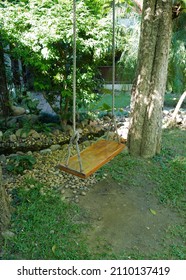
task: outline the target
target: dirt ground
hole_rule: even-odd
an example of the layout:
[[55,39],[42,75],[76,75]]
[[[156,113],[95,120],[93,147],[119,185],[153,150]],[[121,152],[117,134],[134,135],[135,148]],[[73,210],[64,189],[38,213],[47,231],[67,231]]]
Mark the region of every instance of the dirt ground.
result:
[[138,250],[142,253],[147,254],[161,253],[163,247],[161,246],[174,241],[166,238],[170,226],[173,226],[182,222],[178,214],[158,203],[156,197],[152,194],[150,186],[146,186],[146,189],[139,187],[132,188],[121,184],[116,183],[113,179],[108,176],[107,178],[99,182],[89,191],[85,197],[81,197],[79,204],[81,208],[85,210],[86,215],[85,219],[92,225],[91,229],[86,233],[91,248],[95,248],[101,241],[101,244],[109,246],[113,252],[118,254],[124,252],[125,250],[129,251],[134,249]]

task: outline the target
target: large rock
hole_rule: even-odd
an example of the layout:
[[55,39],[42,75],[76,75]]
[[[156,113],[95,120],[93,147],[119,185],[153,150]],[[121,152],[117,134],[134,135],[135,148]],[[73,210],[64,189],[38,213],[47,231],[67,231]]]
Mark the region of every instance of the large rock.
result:
[[19,116],[25,114],[26,110],[22,107],[11,106],[11,109],[14,116]]
[[40,134],[36,131],[32,129],[32,131],[31,129],[28,135],[33,137],[31,138],[38,139],[40,138]]
[[17,140],[17,136],[15,134],[11,134],[9,137],[10,142],[16,142]]

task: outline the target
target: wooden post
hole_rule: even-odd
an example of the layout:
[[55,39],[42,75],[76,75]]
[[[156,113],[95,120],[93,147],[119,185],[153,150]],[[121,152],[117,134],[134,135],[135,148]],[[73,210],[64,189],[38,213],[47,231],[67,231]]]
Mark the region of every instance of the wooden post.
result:
[[181,96],[177,104],[173,113],[170,121],[168,125],[170,127],[175,125],[176,121],[176,117],[183,102],[186,97],[186,90]]

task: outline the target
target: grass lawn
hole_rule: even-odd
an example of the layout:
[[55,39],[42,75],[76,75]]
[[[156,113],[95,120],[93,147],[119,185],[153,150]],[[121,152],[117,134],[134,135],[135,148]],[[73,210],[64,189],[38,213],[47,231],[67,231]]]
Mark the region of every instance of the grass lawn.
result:
[[[2,259],[72,259],[127,259],[129,255],[133,259],[186,259],[186,231],[185,224],[181,223],[171,227],[166,234],[166,239],[170,241],[165,244],[164,250],[156,255],[153,253],[149,255],[138,250],[133,252],[125,250],[122,255],[114,252],[107,248],[99,248],[101,253],[95,251],[88,245],[86,235],[84,234],[85,230],[91,227],[91,223],[81,222],[76,219],[77,215],[81,216],[82,207],[72,204],[68,204],[60,199],[59,194],[55,191],[50,191],[44,195],[40,192],[42,185],[34,180],[26,183],[33,186],[29,191],[22,188],[13,192],[13,205],[14,209],[10,231],[14,232],[16,236],[6,239],[1,254]],[[103,174],[108,172],[114,181],[118,183],[127,182],[128,189],[135,190],[139,185],[139,181],[147,188],[149,183],[154,186],[151,190],[153,196],[158,199],[159,203],[165,206],[168,211],[175,211],[183,221],[186,217],[186,166],[185,131],[177,129],[172,130],[165,130],[163,134],[163,145],[161,154],[149,160],[145,160],[138,158],[133,158],[126,154],[121,154],[112,161],[99,170],[96,175],[102,180]],[[172,237],[176,237],[176,239],[172,243]],[[143,181],[138,180],[143,177]]]
[[[112,108],[112,96],[111,92],[108,91],[108,93],[102,95],[98,101],[90,105],[89,110],[92,111],[106,111]],[[120,111],[130,105],[131,93],[129,92],[116,92],[115,97],[115,108],[116,112]],[[170,93],[166,93],[165,95],[165,99],[164,106],[174,108],[177,104],[181,95],[174,94]],[[185,101],[182,105],[182,109],[183,108],[186,106],[186,102]]]

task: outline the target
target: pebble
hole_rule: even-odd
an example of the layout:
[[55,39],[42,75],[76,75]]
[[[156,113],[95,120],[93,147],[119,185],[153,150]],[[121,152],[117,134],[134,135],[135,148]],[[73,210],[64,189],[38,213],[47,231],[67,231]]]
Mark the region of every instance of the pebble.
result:
[[[33,181],[31,184],[25,183],[25,179],[30,178],[40,182],[43,186],[40,192],[44,196],[50,188],[56,190],[56,185],[58,190],[61,200],[67,200],[65,193],[66,193],[68,189],[68,197],[70,197],[70,201],[75,201],[77,204],[79,201],[79,195],[83,196],[87,196],[87,192],[97,181],[95,174],[84,180],[80,178],[67,173],[63,172],[56,166],[65,159],[66,155],[64,148],[56,151],[51,151],[51,149],[45,149],[44,151],[34,152],[32,154],[36,159],[36,163],[32,170],[26,170],[23,175],[15,176],[10,176],[10,173],[4,173],[5,183],[6,188],[10,190],[11,189],[16,188],[20,186],[24,186],[29,188],[34,188],[36,184]],[[1,162],[8,158],[1,156]],[[73,151],[76,153],[76,150]],[[31,154],[31,152],[28,153]]]
[[0,163],[5,163],[6,161],[6,157],[3,153],[1,156],[0,154]]
[[86,192],[82,191],[81,194],[82,196],[86,196]]
[[49,149],[46,149],[40,150],[40,154],[47,154],[52,152],[51,149],[47,148]]
[[55,151],[60,149],[62,147],[60,145],[56,144],[55,145],[51,145],[50,147],[51,151]]
[[3,232],[2,231],[2,236],[6,239],[13,238],[15,235],[16,234],[8,230]]

